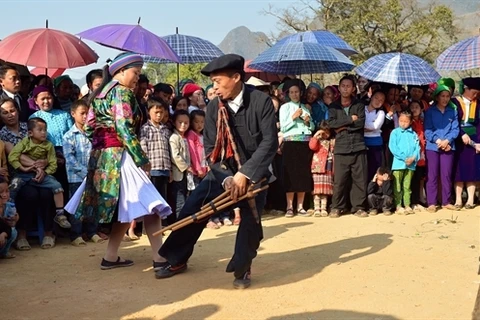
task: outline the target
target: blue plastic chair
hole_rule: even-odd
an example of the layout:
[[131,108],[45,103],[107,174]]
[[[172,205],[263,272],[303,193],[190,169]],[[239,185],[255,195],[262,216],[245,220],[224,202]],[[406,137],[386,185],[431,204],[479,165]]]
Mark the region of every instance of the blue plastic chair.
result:
[[34,231],[27,232],[27,236],[32,237],[38,237],[39,239],[39,243],[42,244],[44,236],[44,224],[42,219],[39,213],[37,215],[37,229],[38,230]]

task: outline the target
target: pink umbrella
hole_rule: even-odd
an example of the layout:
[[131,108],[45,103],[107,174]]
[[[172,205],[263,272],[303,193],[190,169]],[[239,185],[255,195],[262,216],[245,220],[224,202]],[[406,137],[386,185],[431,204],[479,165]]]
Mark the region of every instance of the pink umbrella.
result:
[[30,73],[37,76],[40,75],[44,75],[46,70],[47,70],[47,75],[51,78],[55,78],[63,74],[63,72],[67,69],[63,68],[51,68],[47,69],[43,68],[38,68],[38,67],[31,70]]
[[47,22],[47,28],[30,29],[17,32],[3,39],[0,43],[0,58],[6,61],[23,65],[44,68],[73,68],[88,65],[97,61],[98,55],[76,36],[61,31],[48,28],[48,20]]

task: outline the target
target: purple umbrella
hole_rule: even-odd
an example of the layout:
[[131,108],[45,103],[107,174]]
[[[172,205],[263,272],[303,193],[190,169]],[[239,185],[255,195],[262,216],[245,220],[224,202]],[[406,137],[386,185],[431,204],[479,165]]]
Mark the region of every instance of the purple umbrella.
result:
[[169,60],[173,62],[181,63],[181,60],[166,41],[140,26],[140,18],[137,25],[117,24],[108,24],[89,29],[78,34],[82,38],[87,39],[111,48],[122,50]]

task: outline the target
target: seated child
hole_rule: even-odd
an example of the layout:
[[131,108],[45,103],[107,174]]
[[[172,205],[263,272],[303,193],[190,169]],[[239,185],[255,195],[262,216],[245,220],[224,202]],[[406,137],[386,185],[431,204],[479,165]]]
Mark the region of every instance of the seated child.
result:
[[[48,129],[47,136],[47,140],[51,142],[55,148],[57,160],[57,168],[55,171],[54,177],[59,181],[66,193],[65,202],[68,197],[69,185],[66,171],[65,160],[62,149],[63,141],[63,136],[73,125],[72,117],[69,112],[54,108],[54,95],[49,87],[41,86],[37,86],[33,91],[33,96],[37,105],[39,106],[39,110],[30,116],[30,118],[41,118],[46,122]],[[63,106],[65,110],[70,110],[72,103],[73,102],[65,100]],[[64,78],[59,86],[61,87],[65,84],[70,85],[69,79]]]
[[[10,164],[17,171],[10,187],[12,199],[15,199],[17,193],[26,183],[38,187],[51,189],[54,194],[54,200],[56,208],[56,214],[54,221],[63,228],[70,228],[71,226],[64,213],[63,189],[61,185],[52,175],[57,170],[57,160],[53,144],[47,140],[47,126],[45,121],[40,118],[31,118],[28,122],[28,136],[22,140],[13,148],[8,157]],[[44,168],[37,166],[26,167],[21,164],[20,157],[23,153],[33,160],[48,160],[48,165]]]
[[367,190],[369,207],[370,208],[369,215],[374,216],[380,211],[382,211],[384,215],[388,216],[391,215],[391,209],[393,202],[393,188],[391,182],[390,174],[388,168],[380,167],[377,171],[372,181],[369,182]]
[[15,258],[15,255],[8,251],[12,244],[16,239],[17,235],[17,232],[15,228],[15,225],[19,218],[14,205],[13,201],[9,201],[10,199],[10,193],[9,193],[7,180],[0,176],[0,259],[7,258],[5,259]]

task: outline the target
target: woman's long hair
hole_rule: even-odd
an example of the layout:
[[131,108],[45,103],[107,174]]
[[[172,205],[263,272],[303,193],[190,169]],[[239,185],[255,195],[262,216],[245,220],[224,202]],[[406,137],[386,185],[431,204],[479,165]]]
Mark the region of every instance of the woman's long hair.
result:
[[88,98],[88,102],[87,102],[89,106],[91,105],[93,101],[97,96],[112,79],[113,78],[110,74],[109,70],[109,66],[107,63],[102,69],[102,77],[103,77],[101,85],[91,93],[90,97]]

